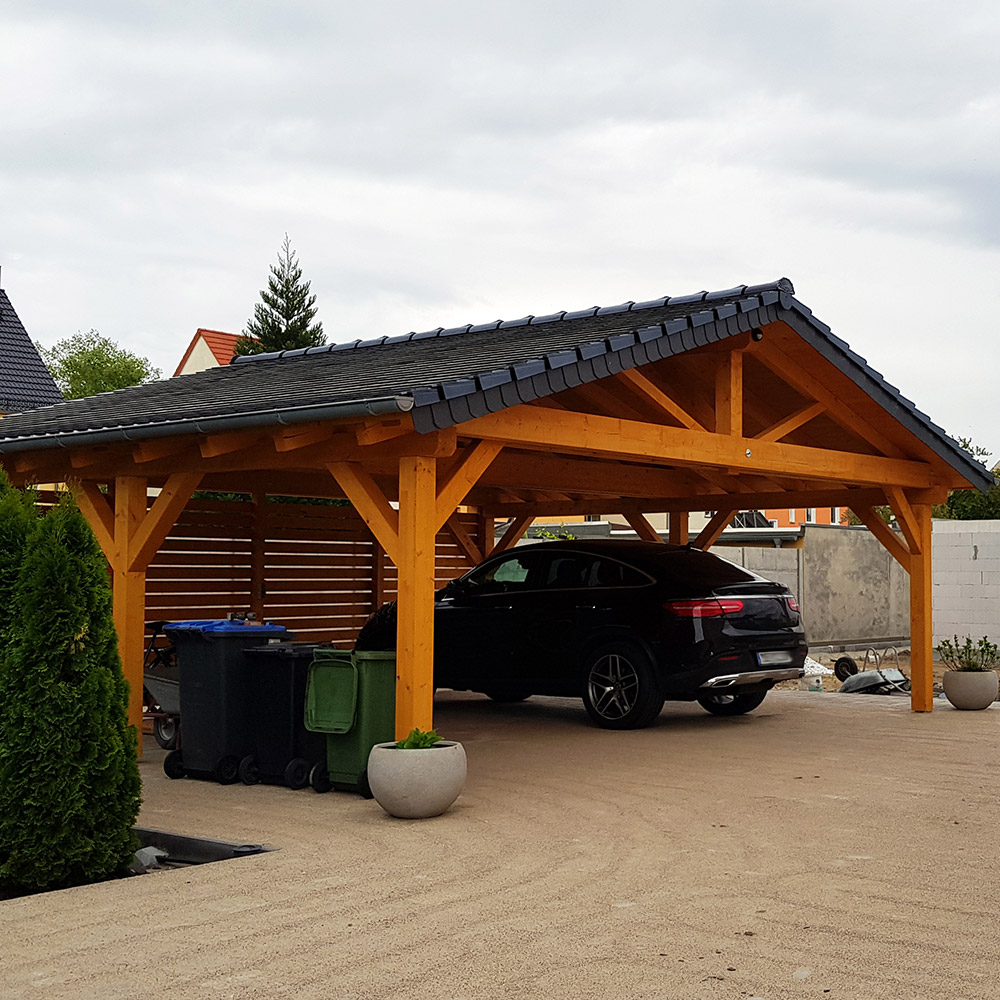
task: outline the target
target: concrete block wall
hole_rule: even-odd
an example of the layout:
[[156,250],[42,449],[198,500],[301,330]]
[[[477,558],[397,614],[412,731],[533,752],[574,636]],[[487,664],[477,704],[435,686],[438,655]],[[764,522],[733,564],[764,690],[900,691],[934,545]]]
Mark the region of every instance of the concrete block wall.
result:
[[936,520],[934,524],[932,558],[933,565],[934,643],[946,638],[971,636],[974,640],[986,635],[994,642],[1000,642],[1000,520],[970,521]]

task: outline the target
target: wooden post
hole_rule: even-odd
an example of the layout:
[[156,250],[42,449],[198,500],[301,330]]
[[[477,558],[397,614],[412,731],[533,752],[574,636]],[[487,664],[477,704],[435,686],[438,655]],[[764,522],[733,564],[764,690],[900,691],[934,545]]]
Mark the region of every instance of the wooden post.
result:
[[256,616],[258,621],[263,622],[265,613],[266,584],[265,575],[265,532],[266,494],[262,492],[253,492],[252,497],[251,564],[250,595],[250,609]]
[[910,551],[909,561],[910,565],[911,684],[911,709],[918,712],[931,711],[933,707],[933,626],[932,603],[932,531],[931,506],[924,504],[911,504],[912,516],[911,524],[920,552]]
[[[142,717],[143,657],[145,631],[145,567],[133,570],[131,566],[131,542],[147,514],[147,480],[136,477],[120,477],[116,480],[114,518],[114,549],[112,563],[113,585],[113,615],[124,674],[130,688],[128,720],[141,733]],[[140,738],[139,742],[140,754],[142,742]]]
[[668,539],[671,544],[680,545],[687,545],[689,542],[689,513],[686,511],[670,512],[669,519]]
[[477,512],[476,527],[476,540],[484,558],[492,553],[495,542],[495,519],[481,510]]
[[433,663],[434,643],[433,626],[435,579],[435,544],[437,528],[436,458],[408,455],[399,460],[399,542],[396,563],[399,571],[397,645],[396,722],[397,738],[403,738],[414,728],[433,729]]

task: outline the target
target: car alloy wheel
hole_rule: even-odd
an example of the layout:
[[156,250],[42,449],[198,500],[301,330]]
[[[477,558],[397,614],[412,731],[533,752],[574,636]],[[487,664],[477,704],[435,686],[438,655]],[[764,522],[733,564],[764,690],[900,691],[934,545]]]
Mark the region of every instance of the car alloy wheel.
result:
[[606,645],[594,651],[587,674],[584,695],[585,706],[592,719],[601,727],[613,729],[631,729],[645,727],[660,713],[664,700],[658,689],[652,667],[646,656],[639,648],[627,643],[620,642]]

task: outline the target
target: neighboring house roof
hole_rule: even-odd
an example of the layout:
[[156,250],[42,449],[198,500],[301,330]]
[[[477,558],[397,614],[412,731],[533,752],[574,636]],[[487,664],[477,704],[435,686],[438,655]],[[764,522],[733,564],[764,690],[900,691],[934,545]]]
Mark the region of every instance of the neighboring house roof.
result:
[[228,365],[233,357],[235,345],[240,335],[199,328],[191,341],[175,371],[174,376],[193,373],[213,367]]
[[398,412],[411,412],[418,433],[440,429],[717,342],[781,320],[967,480],[987,490],[993,478],[961,448],[794,298],[792,283],[784,277],[774,283],[536,316],[239,358],[233,364],[188,376],[180,383],[168,380],[74,401],[0,424],[0,453],[51,446],[131,440]]
[[27,333],[4,290],[0,289],[0,413],[18,412],[56,403],[63,402],[63,396]]

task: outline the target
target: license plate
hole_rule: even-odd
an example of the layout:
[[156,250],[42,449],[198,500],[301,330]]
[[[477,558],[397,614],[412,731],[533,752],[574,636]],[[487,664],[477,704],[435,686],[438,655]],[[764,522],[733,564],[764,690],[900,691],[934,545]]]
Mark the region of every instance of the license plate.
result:
[[760,652],[757,654],[759,665],[764,666],[786,664],[791,663],[794,655],[788,651],[768,651],[766,652]]

